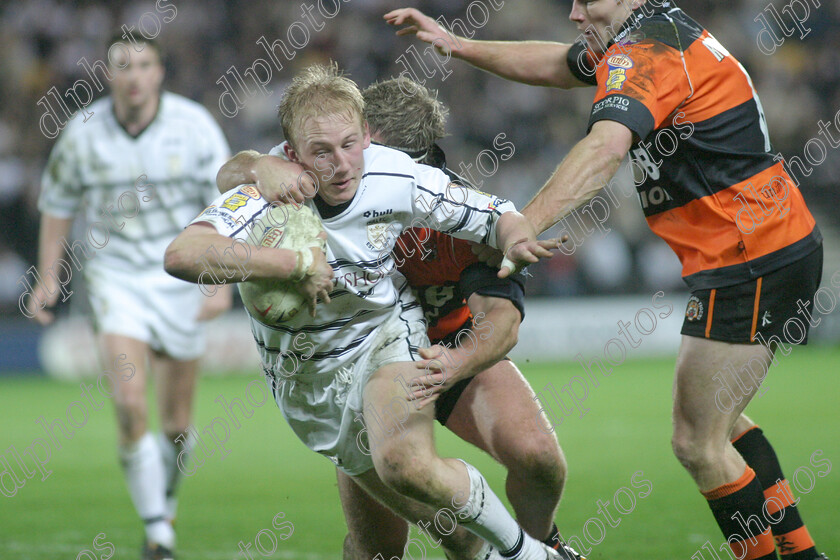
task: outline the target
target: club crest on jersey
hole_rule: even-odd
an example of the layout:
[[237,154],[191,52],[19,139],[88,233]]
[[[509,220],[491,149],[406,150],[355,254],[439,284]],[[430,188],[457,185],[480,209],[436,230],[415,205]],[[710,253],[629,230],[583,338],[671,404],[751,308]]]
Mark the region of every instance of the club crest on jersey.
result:
[[260,199],[261,195],[255,186],[248,185],[240,188],[238,192],[244,194],[253,199]]
[[245,205],[249,199],[249,197],[242,194],[236,193],[227,198],[221,206],[235,212],[239,208]]
[[688,321],[698,321],[702,319],[704,311],[704,307],[702,301],[697,297],[692,295],[689,299],[685,314]]
[[374,223],[367,225],[368,248],[379,251],[385,248],[388,240],[387,233],[388,223]]
[[626,71],[634,66],[632,59],[628,55],[618,54],[607,57],[607,63],[609,70],[608,77],[606,83],[606,92],[617,90],[621,90],[626,80]]

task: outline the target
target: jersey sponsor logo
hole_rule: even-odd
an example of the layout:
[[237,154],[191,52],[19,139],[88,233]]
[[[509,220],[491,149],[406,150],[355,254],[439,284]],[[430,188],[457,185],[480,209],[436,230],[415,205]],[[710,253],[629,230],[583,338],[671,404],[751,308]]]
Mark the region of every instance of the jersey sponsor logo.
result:
[[200,221],[199,219],[203,217],[206,218],[216,218],[213,220],[208,220],[212,223],[218,222],[220,220],[227,226],[232,228],[236,227],[237,223],[228,213],[220,211],[215,205],[211,205],[202,212],[195,221]]
[[[644,148],[640,147],[631,150],[631,155],[635,163],[644,171],[645,177],[645,181],[649,178],[653,180],[658,180],[660,177],[659,167],[647,151]],[[643,198],[643,207],[645,208],[649,205]],[[666,191],[665,196],[667,200],[671,200],[671,198]],[[656,204],[662,203],[662,201],[655,203]]]
[[351,272],[341,275],[335,276],[335,283],[337,287],[354,288],[373,286],[389,275],[378,270],[370,272],[365,270],[358,272]]
[[625,112],[629,110],[629,98],[614,95],[606,98],[596,103],[593,107],[592,113],[593,115],[604,109],[617,109]]
[[250,197],[237,193],[227,198],[221,206],[235,212],[239,208],[245,205],[248,201]]
[[702,301],[697,297],[692,295],[689,299],[685,314],[688,321],[699,321],[703,318],[704,308]]
[[487,209],[490,210],[494,210],[492,211],[498,210],[498,207],[503,204],[508,202],[508,200],[507,199],[499,198],[495,198],[488,204]]
[[253,186],[249,185],[248,186],[244,186],[240,188],[238,192],[244,194],[253,199],[260,199],[261,195],[257,188]]
[[626,80],[626,71],[633,67],[634,63],[630,57],[626,55],[611,55],[607,60],[609,72],[606,84],[606,92],[621,90]]
[[369,211],[364,212],[363,215],[366,219],[371,217],[375,218],[379,217],[393,214],[393,209],[388,209],[380,212],[375,210]]
[[656,206],[664,202],[673,200],[667,191],[667,190],[660,186],[656,186],[648,190],[639,192],[639,194],[642,206],[645,209],[651,206]]
[[627,69],[632,68],[634,64],[631,58],[626,55],[620,54],[608,57],[607,62],[610,68],[622,68]]

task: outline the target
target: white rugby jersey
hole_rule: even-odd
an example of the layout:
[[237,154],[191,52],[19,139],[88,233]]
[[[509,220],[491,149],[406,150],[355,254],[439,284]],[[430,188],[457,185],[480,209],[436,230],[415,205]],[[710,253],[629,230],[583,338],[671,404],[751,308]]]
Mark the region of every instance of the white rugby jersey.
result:
[[[163,275],[163,258],[167,246],[195,215],[219,194],[215,186],[216,173],[229,157],[229,149],[221,129],[204,107],[177,94],[162,92],[158,112],[153,121],[135,138],[128,134],[116,120],[111,97],[106,97],[90,105],[88,111],[95,113],[86,122],[78,115],[61,134],[51,153],[42,178],[42,188],[38,205],[41,212],[65,219],[75,216],[84,202],[86,224],[80,240],[88,244],[96,256],[85,268],[148,270],[159,269]],[[92,229],[93,247],[87,229],[95,222],[101,222]],[[107,243],[99,248],[106,239],[104,227],[108,229]]]
[[[415,163],[403,152],[372,144],[364,153],[364,174],[354,198],[340,214],[321,220],[327,235],[327,260],[334,270],[334,289],[330,292],[331,304],[318,304],[317,317],[312,318],[305,309],[280,326],[268,327],[251,318],[252,330],[267,372],[281,379],[294,373],[303,375],[334,372],[350,363],[366,349],[370,333],[385,320],[395,305],[402,305],[402,318],[409,322],[422,322],[422,310],[411,294],[404,277],[398,273],[391,253],[397,238],[404,229],[411,227],[432,227],[459,237],[485,243],[495,244],[495,224],[502,212],[516,209],[509,201],[450,183],[450,178],[439,169]],[[251,225],[271,206],[253,187],[245,186],[222,195],[191,223],[208,222],[224,235],[258,244],[262,232],[251,232]],[[309,199],[306,204],[320,217],[316,204]]]

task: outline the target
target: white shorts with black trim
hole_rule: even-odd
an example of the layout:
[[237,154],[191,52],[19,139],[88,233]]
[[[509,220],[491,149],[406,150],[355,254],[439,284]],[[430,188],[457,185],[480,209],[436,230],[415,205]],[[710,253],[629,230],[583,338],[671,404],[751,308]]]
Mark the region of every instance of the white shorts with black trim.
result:
[[417,359],[416,348],[430,345],[423,322],[408,322],[401,318],[399,304],[384,323],[371,333],[372,340],[369,348],[361,357],[337,371],[276,380],[275,397],[277,404],[293,431],[308,448],[329,458],[339,469],[352,476],[359,475],[374,467],[368,446],[362,414],[364,406],[363,392],[366,384],[372,375],[383,366],[396,362],[409,362]]

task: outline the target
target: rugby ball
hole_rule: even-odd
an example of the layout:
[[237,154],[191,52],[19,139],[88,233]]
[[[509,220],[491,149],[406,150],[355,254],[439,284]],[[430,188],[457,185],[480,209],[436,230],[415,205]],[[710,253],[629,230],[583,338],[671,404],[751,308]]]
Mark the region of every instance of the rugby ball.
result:
[[[320,220],[311,209],[304,205],[295,206],[291,204],[277,205],[273,204],[260,218],[254,221],[248,235],[248,241],[250,245],[286,249],[303,253],[306,268],[312,261],[308,255],[314,246],[326,252],[326,242],[317,236],[324,231]],[[260,323],[271,326],[291,320],[306,307],[305,299],[294,287],[296,282],[289,280],[266,279],[242,282],[238,284],[241,298],[249,314]]]

